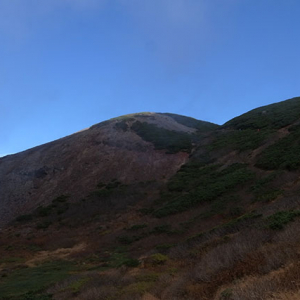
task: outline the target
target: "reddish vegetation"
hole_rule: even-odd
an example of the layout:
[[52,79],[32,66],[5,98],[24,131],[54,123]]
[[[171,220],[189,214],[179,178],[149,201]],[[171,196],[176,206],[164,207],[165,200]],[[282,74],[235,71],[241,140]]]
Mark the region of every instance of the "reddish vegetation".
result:
[[[109,121],[60,140],[11,156],[0,159],[1,196],[0,211],[3,227],[0,233],[0,275],[9,287],[11,277],[23,270],[29,271],[52,262],[70,262],[73,267],[65,277],[49,284],[37,286],[28,297],[61,300],[67,299],[86,300],[102,299],[121,300],[175,300],[179,299],[198,300],[299,299],[300,274],[299,270],[300,216],[298,192],[300,188],[299,169],[280,168],[270,170],[257,167],[257,161],[263,151],[290,134],[289,125],[274,131],[254,130],[249,134],[266,134],[266,138],[252,148],[252,144],[245,150],[240,140],[248,142],[241,130],[223,129],[216,132],[199,132],[177,122],[168,115],[147,114]],[[191,153],[180,151],[170,154],[165,149],[157,150],[153,144],[144,140],[129,127],[136,120],[155,124],[163,128],[182,132],[197,133]],[[8,299],[17,300],[20,295],[7,292],[5,284],[0,283],[0,295],[18,295]],[[222,148],[210,147],[216,140],[222,145],[224,136],[229,137]],[[161,216],[154,213],[163,207],[167,213]],[[182,206],[182,199],[192,203],[189,207]],[[206,189],[199,189],[204,184]]]

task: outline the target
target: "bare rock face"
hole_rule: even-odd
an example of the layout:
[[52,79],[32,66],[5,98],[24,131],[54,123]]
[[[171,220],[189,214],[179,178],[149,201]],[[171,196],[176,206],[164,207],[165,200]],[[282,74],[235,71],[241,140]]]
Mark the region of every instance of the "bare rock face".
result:
[[156,146],[154,141],[149,141],[149,135],[145,138],[132,129],[133,124],[150,124],[150,140],[151,138],[151,128],[164,130],[164,132],[180,133],[188,136],[197,130],[178,122],[168,114],[145,113],[114,119],[95,125],[90,128],[50,143],[39,146],[17,154],[4,157],[0,159],[0,225],[4,225],[20,214],[28,213],[40,205],[48,205],[54,198],[64,194],[69,194],[76,200],[84,197],[94,189],[99,182],[109,182],[116,179],[125,184],[137,182],[156,180],[166,180],[171,176],[187,161],[189,153],[183,149],[171,152]]

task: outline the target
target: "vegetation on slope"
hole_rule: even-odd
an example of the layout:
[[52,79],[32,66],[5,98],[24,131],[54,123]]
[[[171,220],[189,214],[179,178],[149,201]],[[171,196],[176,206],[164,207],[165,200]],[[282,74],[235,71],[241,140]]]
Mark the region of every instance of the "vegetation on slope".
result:
[[175,131],[168,130],[146,122],[137,121],[132,124],[131,129],[143,139],[154,144],[156,150],[161,150],[166,149],[170,153],[176,153],[180,151],[185,152],[191,152],[192,146],[191,135],[187,133]]
[[300,97],[297,97],[284,101],[261,107],[257,108],[239,116],[227,122],[222,126],[224,128],[243,129],[277,129],[285,127],[293,123],[299,119],[300,111]]
[[248,150],[253,150],[257,148],[263,144],[266,140],[272,136],[273,131],[267,129],[258,131],[253,129],[246,129],[244,130],[237,130],[219,131],[214,133],[214,139],[208,147],[209,150],[229,149],[233,150],[237,150],[240,152]]
[[[298,193],[300,189],[298,156],[300,133],[296,115],[298,98],[251,112],[253,119],[248,119],[249,115],[241,116],[239,123],[234,119],[229,126],[208,135],[206,141],[193,139],[197,144],[189,161],[168,182],[155,185],[160,188],[160,195],[149,185],[138,183],[129,187],[116,180],[99,183],[94,187],[89,196],[77,203],[72,203],[72,197],[58,197],[48,206],[39,208],[31,214],[20,217],[6,233],[1,233],[0,259],[0,299],[23,300],[70,299],[82,300],[91,299],[131,300],[152,299],[213,299],[217,300],[256,299],[290,299],[298,299],[299,272],[300,220]],[[118,129],[125,131],[132,129],[145,140],[153,143],[156,149],[166,149],[172,153],[189,150],[191,135],[164,130],[148,123],[133,120],[118,123]],[[49,260],[33,267],[28,262],[51,244],[55,252],[64,239],[70,236],[80,242],[85,241],[88,246],[80,252],[70,255],[61,261]],[[198,125],[192,121],[176,117],[178,122],[194,128]],[[37,225],[44,221],[53,221],[50,227],[39,230]],[[275,130],[283,126],[289,126],[289,133],[285,127],[283,139]],[[146,193],[153,194],[151,200],[144,201]],[[114,210],[119,204],[122,208],[118,213]],[[236,150],[233,158],[228,150]],[[227,156],[220,154],[225,147]]]
[[46,295],[48,294],[43,292],[41,296],[41,291],[57,282],[62,280],[70,276],[71,272],[76,269],[76,264],[64,260],[56,261],[42,263],[41,265],[33,267],[29,267],[25,266],[17,268],[14,272],[9,273],[2,277],[0,284],[0,299],[23,300],[41,300],[52,299],[51,295]]
[[167,201],[162,207],[153,212],[156,217],[162,217],[184,211],[204,202],[210,202],[215,200],[219,197],[235,190],[241,185],[250,180],[253,179],[254,175],[244,164],[233,164],[221,170],[219,165],[211,165],[199,168],[197,165],[191,164],[184,166],[170,182],[168,186],[168,191],[164,196]]
[[271,145],[261,153],[261,154],[258,158],[256,165],[261,168],[268,170],[282,169],[295,170],[299,168],[300,164],[300,129],[297,125],[295,128],[290,128],[292,129],[289,134],[278,141]]

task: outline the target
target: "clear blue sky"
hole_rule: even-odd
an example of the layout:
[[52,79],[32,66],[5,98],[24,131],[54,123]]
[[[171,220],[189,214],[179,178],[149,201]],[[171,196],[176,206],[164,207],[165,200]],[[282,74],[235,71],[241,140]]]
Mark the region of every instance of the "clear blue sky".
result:
[[177,113],[220,124],[253,108],[300,95],[300,30],[300,0],[0,0],[0,155],[17,152],[70,134],[107,119],[129,113],[145,111]]

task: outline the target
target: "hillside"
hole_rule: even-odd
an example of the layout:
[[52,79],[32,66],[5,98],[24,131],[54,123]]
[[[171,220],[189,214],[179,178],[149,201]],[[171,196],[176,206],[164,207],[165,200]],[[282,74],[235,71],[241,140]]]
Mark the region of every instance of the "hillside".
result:
[[79,300],[106,299],[149,299],[231,299],[300,299],[299,251],[300,205],[298,194],[300,187],[300,97],[255,109],[231,120],[221,126],[178,115],[146,113],[128,115],[102,122],[86,130],[56,141],[10,156],[0,158],[0,215],[2,227],[0,234],[0,299],[75,299]]
[[[5,157],[0,159],[0,184],[1,190],[0,213],[0,226],[20,214],[24,214],[41,205],[50,205],[51,200],[64,194],[72,195],[73,201],[78,201],[96,191],[100,182],[106,184],[116,179],[126,185],[157,180],[166,180],[175,173],[178,169],[187,159],[192,147],[191,134],[197,130],[193,126],[200,124],[205,128],[213,124],[196,120],[182,116],[178,122],[174,120],[175,115],[153,114],[139,114],[118,118],[95,125],[88,129],[67,137],[23,152],[18,154]],[[166,151],[171,155],[165,155]]]

